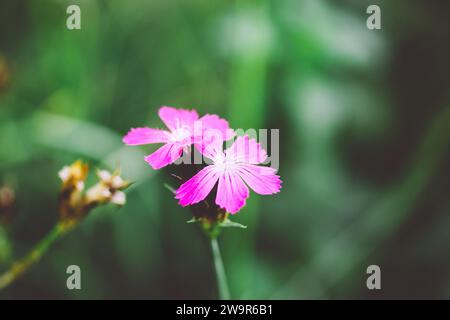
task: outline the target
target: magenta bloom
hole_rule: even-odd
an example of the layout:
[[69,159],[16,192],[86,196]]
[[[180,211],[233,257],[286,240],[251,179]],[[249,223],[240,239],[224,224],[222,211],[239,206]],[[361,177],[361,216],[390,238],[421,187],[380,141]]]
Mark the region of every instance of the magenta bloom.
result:
[[267,157],[265,150],[261,148],[260,144],[246,136],[237,138],[233,145],[224,152],[222,149],[222,143],[213,143],[203,148],[203,154],[212,160],[212,164],[205,167],[189,180],[180,186],[176,193],[176,198],[182,206],[192,205],[205,199],[218,181],[218,187],[215,203],[228,212],[233,214],[239,211],[245,204],[246,200],[249,196],[249,187],[259,194],[266,195],[278,193],[280,191],[282,182],[274,169],[270,167],[261,166],[257,165],[264,162]]
[[149,163],[153,169],[159,169],[168,165],[176,161],[182,155],[183,151],[187,151],[191,144],[195,143],[199,147],[203,145],[202,139],[205,131],[212,129],[221,132],[222,141],[230,137],[232,133],[226,120],[220,118],[216,115],[206,115],[199,119],[198,114],[196,110],[177,109],[172,107],[163,106],[159,110],[159,116],[170,131],[145,127],[137,128],[133,128],[123,137],[123,142],[128,145],[138,145],[158,143],[163,143],[164,145],[156,151],[150,155],[145,157],[145,161]]

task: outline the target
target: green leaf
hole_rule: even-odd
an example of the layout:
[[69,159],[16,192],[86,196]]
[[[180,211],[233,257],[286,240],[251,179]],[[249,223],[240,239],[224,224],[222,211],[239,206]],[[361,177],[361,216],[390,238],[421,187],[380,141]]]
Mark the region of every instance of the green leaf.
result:
[[245,229],[248,227],[246,226],[241,224],[230,220],[228,219],[227,219],[220,223],[221,228],[222,227],[233,227],[238,228]]
[[165,183],[164,184],[163,183],[164,187],[174,194],[176,193],[176,190],[172,187],[169,185]]
[[195,223],[200,221],[200,220],[194,217],[192,218],[185,223]]

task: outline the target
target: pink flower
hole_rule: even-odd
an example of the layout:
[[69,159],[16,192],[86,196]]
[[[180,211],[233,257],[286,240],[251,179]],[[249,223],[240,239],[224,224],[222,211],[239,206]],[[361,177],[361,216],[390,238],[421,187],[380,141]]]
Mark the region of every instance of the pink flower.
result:
[[182,155],[183,151],[187,152],[190,145],[195,143],[198,148],[205,148],[205,142],[202,140],[206,130],[213,130],[220,133],[222,141],[229,138],[233,134],[228,125],[227,121],[218,117],[217,115],[206,115],[199,119],[198,114],[196,110],[177,109],[172,107],[163,106],[159,110],[159,116],[170,131],[145,127],[137,128],[133,128],[123,137],[123,142],[128,145],[138,145],[160,143],[165,144],[151,155],[145,157],[145,161],[149,163],[153,169],[159,169],[168,165],[176,161]]
[[203,154],[212,160],[212,164],[205,167],[189,180],[180,186],[176,193],[176,198],[182,206],[192,205],[205,199],[218,181],[218,187],[215,203],[228,212],[233,214],[239,211],[245,204],[246,200],[249,196],[249,187],[257,193],[264,195],[274,194],[280,191],[282,182],[274,169],[270,167],[261,166],[257,165],[264,162],[267,157],[265,150],[261,148],[260,144],[246,136],[237,138],[233,145],[224,152],[222,150],[222,143],[212,143],[204,148]]

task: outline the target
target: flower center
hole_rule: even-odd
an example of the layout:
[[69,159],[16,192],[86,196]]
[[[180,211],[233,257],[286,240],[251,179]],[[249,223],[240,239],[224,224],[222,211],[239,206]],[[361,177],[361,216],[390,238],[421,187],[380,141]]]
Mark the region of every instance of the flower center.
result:
[[216,157],[218,158],[214,159],[214,163],[217,169],[221,172],[223,172],[234,169],[236,162],[234,159],[230,159],[226,157]]
[[189,128],[181,127],[172,131],[171,138],[173,142],[183,142],[190,143],[191,134],[190,130],[187,129]]

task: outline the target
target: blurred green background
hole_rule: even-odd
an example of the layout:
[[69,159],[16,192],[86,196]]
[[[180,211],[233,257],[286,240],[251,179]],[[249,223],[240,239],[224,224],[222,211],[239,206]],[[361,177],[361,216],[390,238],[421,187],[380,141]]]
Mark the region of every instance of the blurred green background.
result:
[[[154,172],[143,160],[156,146],[124,147],[120,139],[131,126],[163,127],[156,110],[162,105],[197,109],[201,113],[216,113],[228,119],[234,128],[280,128],[280,171],[284,183],[281,194],[263,197],[252,193],[247,206],[233,218],[248,226],[248,230],[226,229],[219,239],[233,299],[371,298],[450,298],[450,203],[449,199],[450,49],[450,1],[395,0],[341,0],[207,1],[203,0],[139,1],[1,0],[0,5],[0,180],[3,219],[0,235],[0,270],[6,269],[12,259],[22,257],[57,221],[58,169],[82,157],[94,166],[113,169],[120,162],[124,177],[136,181],[123,208],[108,206],[97,209],[75,230],[60,240],[28,274],[0,293],[0,299],[44,298],[67,299],[167,298],[216,299],[216,289],[209,245],[198,226],[185,223],[191,216],[189,209],[180,208],[163,184],[177,185],[169,170]],[[366,7],[371,4],[381,5],[383,30],[366,29]],[[66,30],[67,5],[80,4],[82,13],[82,30]],[[67,265],[78,264],[82,271],[82,290],[66,290]],[[382,291],[366,290],[366,267],[372,264],[380,265]]]

